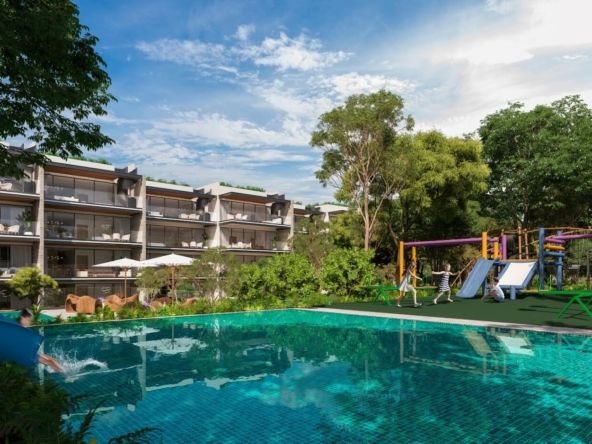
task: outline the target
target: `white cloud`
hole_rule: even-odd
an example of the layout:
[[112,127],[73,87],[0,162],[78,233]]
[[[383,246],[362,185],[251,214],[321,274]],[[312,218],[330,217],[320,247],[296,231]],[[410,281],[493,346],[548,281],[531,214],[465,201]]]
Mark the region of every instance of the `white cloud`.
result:
[[563,59],[572,61],[575,60],[587,60],[588,58],[588,56],[587,55],[579,54],[575,54],[573,55],[565,55],[562,57]]
[[293,69],[299,71],[306,71],[317,70],[334,65],[339,62],[347,59],[351,54],[341,51],[333,52],[321,52],[322,45],[319,40],[310,38],[303,34],[295,38],[290,38],[282,31],[278,39],[266,38],[258,45],[251,45],[237,51],[243,56],[254,61],[258,65],[275,67],[280,71],[285,71],[289,69]]
[[504,14],[510,12],[515,6],[515,0],[486,0],[485,9],[487,11],[499,13]]
[[[459,40],[450,42],[442,47],[435,48],[434,59],[443,59],[464,60],[473,64],[511,64],[532,59],[539,53],[552,48],[558,48],[592,44],[592,28],[589,24],[589,16],[592,11],[592,4],[584,0],[536,0],[524,5],[524,10],[510,25],[503,23],[497,28],[490,26],[471,35],[465,34]],[[506,2],[495,1],[490,3],[499,7]]]
[[256,30],[254,29],[256,29],[254,25],[240,25],[237,30],[235,37],[239,40],[243,41],[247,41],[249,37],[250,34]]
[[122,100],[128,102],[136,102],[136,103],[140,102],[139,98],[138,98],[134,96],[125,96],[127,97],[123,97]]
[[137,43],[136,48],[145,54],[148,58],[159,61],[170,61],[175,63],[193,66],[197,66],[214,61],[223,61],[225,53],[225,46],[218,44],[206,43],[199,41],[182,41],[174,39],[162,39],[151,43],[145,42],[141,42]]
[[353,94],[368,94],[383,89],[397,93],[405,93],[413,91],[418,85],[408,80],[401,80],[394,77],[387,77],[383,75],[361,75],[356,72],[319,79],[320,84],[330,88],[341,98],[345,98]]

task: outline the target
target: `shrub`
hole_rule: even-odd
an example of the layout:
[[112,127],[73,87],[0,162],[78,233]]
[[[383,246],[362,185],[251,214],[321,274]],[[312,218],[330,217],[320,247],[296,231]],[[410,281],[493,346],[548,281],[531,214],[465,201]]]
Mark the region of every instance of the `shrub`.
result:
[[262,299],[263,297],[265,283],[264,274],[264,270],[260,262],[254,262],[252,263],[242,265],[239,270],[237,279],[232,284],[229,289],[230,293],[243,303],[250,303]]
[[306,257],[299,254],[293,253],[277,255],[270,259],[263,270],[263,280],[266,291],[270,294],[283,300],[289,297],[299,299],[303,298],[316,291],[318,287],[314,269]]
[[375,267],[371,262],[374,255],[374,252],[356,248],[350,249],[338,249],[331,251],[327,257],[323,260],[323,265],[320,275],[320,280],[322,288],[330,294],[339,297],[351,297],[357,294],[363,286],[371,284],[376,281],[376,272]]

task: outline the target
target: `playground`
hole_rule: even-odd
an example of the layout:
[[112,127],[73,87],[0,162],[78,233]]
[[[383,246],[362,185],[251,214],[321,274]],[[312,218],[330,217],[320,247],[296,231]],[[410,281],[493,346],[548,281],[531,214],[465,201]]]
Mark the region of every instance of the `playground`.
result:
[[[478,244],[480,252],[455,273],[450,274],[453,303],[441,302],[434,305],[433,298],[438,292],[437,271],[432,269],[433,276],[415,276],[411,274],[407,278],[418,292],[418,301],[423,305],[415,307],[405,304],[400,307],[390,304],[399,294],[398,287],[394,285],[372,286],[364,290],[375,294],[372,303],[335,304],[331,308],[372,312],[393,313],[466,320],[536,325],[540,326],[588,329],[592,328],[592,293],[590,289],[590,256],[588,239],[592,239],[592,230],[576,228],[541,228],[530,231],[506,231],[497,236],[491,236],[485,231],[480,238],[471,238],[408,242],[399,242],[399,257],[398,282],[405,282],[406,266],[418,263],[418,249],[455,247],[461,245]],[[505,295],[504,303],[496,303],[497,299],[484,302],[480,299],[491,291],[494,278]],[[571,257],[586,258],[586,265],[565,262],[571,249]],[[580,248],[579,256],[573,255],[573,250]],[[582,266],[586,271],[586,278],[582,279]],[[585,253],[581,243],[586,242]]]

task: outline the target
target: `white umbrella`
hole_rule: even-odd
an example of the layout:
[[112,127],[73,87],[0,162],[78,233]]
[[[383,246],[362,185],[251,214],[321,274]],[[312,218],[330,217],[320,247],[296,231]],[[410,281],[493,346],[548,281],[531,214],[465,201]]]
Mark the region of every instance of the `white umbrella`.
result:
[[173,296],[176,301],[175,286],[175,268],[178,266],[184,266],[189,265],[195,260],[192,258],[176,254],[172,254],[168,255],[143,261],[140,266],[144,267],[159,266],[170,266],[172,269],[172,283],[171,288]]
[[131,268],[137,268],[141,266],[142,262],[127,258],[123,258],[116,260],[112,261],[101,264],[94,265],[94,267],[118,267],[124,269],[124,298],[126,297],[127,291],[127,271]]

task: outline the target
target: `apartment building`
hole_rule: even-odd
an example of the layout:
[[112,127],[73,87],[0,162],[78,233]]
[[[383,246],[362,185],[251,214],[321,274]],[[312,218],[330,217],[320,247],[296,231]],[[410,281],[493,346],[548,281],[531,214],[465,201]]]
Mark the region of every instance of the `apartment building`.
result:
[[[299,218],[317,214],[325,218],[331,217],[318,209],[307,210],[278,193],[269,193],[228,186],[218,182],[197,188],[148,180],[132,165],[122,168],[93,162],[51,157],[45,168],[26,167],[27,179],[20,180],[0,177],[0,308],[22,308],[28,301],[21,301],[3,291],[3,282],[9,279],[22,267],[35,266],[59,282],[60,292],[48,292],[45,302],[46,306],[60,306],[68,293],[100,297],[123,291],[124,279],[128,284],[128,294],[135,293],[135,271],[128,271],[126,277],[121,269],[96,267],[102,263],[125,257],[143,260],[174,253],[198,258],[207,248],[225,247],[225,254],[234,253],[241,262],[248,263],[277,254],[284,254],[290,251],[288,240],[294,233],[294,227]],[[22,148],[4,147],[17,155]]]

